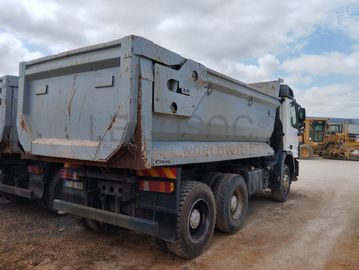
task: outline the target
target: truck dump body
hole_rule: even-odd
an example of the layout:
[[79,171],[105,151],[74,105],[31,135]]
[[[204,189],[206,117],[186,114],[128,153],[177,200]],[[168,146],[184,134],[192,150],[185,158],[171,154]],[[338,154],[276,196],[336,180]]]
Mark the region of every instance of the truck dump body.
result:
[[9,153],[19,153],[18,140],[17,132],[15,123],[16,123],[17,94],[18,90],[18,78],[14,76],[5,76],[0,79],[0,154]]
[[248,85],[211,70],[196,62],[182,57],[143,38],[131,36],[122,39],[108,43],[92,46],[21,64],[19,87],[19,108],[17,118],[17,123],[20,141],[26,153],[41,158],[47,157],[76,160],[82,162],[104,163],[109,166],[137,169],[142,169],[157,166],[185,164],[273,155],[273,151],[268,142],[273,131],[276,109],[280,105],[279,93],[280,81]]

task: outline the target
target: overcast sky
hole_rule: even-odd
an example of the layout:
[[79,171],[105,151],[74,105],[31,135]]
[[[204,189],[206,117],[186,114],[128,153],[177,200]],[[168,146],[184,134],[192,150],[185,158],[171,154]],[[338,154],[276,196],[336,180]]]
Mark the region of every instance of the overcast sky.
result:
[[53,1],[47,0],[0,0],[0,75],[18,74],[18,61],[28,60],[96,43],[109,41],[130,34],[143,36],[184,56],[199,61],[207,66],[246,82],[252,82],[282,78],[296,91],[297,100],[306,107],[308,115],[359,118],[359,0],[293,0],[289,1],[271,0],[248,1],[244,0],[172,1],[168,0],[136,1],[102,0]]

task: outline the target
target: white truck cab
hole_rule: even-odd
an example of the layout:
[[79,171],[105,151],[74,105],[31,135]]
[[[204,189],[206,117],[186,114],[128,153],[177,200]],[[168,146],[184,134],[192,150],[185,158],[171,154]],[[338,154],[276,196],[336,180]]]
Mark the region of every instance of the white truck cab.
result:
[[289,86],[285,85],[281,85],[281,90],[280,88],[282,99],[282,104],[280,107],[280,117],[283,127],[283,134],[284,132],[283,141],[283,150],[292,154],[294,158],[298,158],[299,154],[299,150],[298,131],[304,127],[303,122],[305,118],[305,109],[300,107],[300,106],[293,97],[293,91]]

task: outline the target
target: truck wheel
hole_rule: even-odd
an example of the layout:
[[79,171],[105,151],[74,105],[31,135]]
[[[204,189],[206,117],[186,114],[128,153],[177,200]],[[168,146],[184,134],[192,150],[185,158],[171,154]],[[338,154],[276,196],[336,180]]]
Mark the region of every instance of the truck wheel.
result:
[[303,159],[311,159],[313,155],[313,150],[311,146],[306,144],[304,144],[300,146],[300,158]]
[[182,257],[190,259],[199,256],[207,247],[213,235],[215,224],[216,213],[214,196],[210,188],[205,184],[193,181],[184,181],[182,186],[179,204],[179,210],[176,219],[176,234],[175,241],[171,242],[166,242],[166,245],[170,252]]
[[41,198],[39,202],[41,206],[54,213],[59,214],[66,214],[60,211],[59,211],[54,208],[54,200],[60,198],[61,198],[62,190],[62,182],[60,178],[60,171],[59,169],[55,169],[50,172],[49,179],[46,185],[45,186],[44,194],[42,198]]
[[201,182],[206,184],[213,190],[214,185],[220,180],[217,178],[223,177],[223,173],[213,172],[208,172],[201,180]]
[[246,184],[244,179],[240,175],[234,174],[225,174],[222,179],[219,180],[217,184],[214,188],[214,192],[216,201],[216,228],[221,231],[232,234],[236,232],[240,229],[243,224],[246,217],[247,212],[248,208],[248,193]]
[[289,168],[288,165],[284,164],[283,170],[283,174],[282,178],[281,176],[278,182],[275,178],[273,181],[271,189],[272,198],[277,201],[282,202],[287,201],[290,190],[291,182],[291,173]]
[[118,230],[118,227],[115,226],[110,224],[105,223],[90,219],[86,218],[82,218],[80,222],[80,226],[81,225],[88,230],[94,231],[100,233],[110,233],[114,232]]

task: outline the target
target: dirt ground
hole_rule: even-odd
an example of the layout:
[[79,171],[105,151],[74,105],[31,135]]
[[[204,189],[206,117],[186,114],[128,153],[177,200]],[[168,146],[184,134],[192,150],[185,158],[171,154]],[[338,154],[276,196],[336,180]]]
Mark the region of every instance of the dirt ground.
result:
[[324,160],[312,160],[308,161],[300,161],[300,180],[293,184],[290,199],[284,203],[277,203],[270,200],[269,193],[265,192],[257,197],[250,200],[248,217],[244,227],[240,232],[231,236],[216,232],[209,248],[204,254],[195,260],[189,261],[178,258],[155,246],[151,238],[124,230],[110,235],[99,234],[88,231],[79,226],[76,220],[68,216],[56,216],[40,209],[36,203],[24,202],[12,203],[0,197],[0,269],[153,269],[309,269],[359,269],[359,162]]

